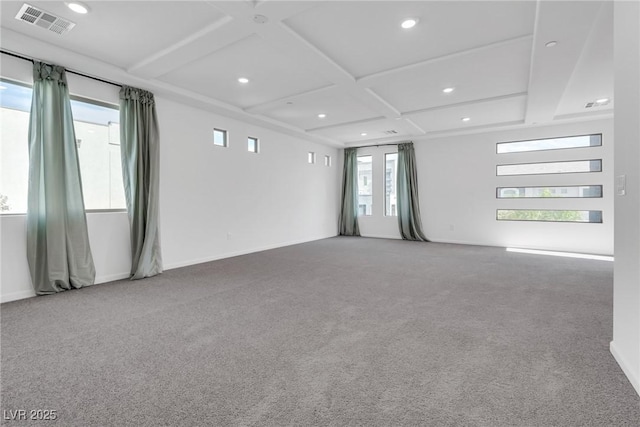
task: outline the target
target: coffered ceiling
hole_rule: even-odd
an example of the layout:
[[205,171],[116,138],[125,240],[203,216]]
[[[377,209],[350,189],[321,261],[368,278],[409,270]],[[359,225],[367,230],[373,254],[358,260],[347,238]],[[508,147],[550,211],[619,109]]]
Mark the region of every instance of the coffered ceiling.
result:
[[[492,129],[596,118],[613,115],[613,99],[585,108],[586,103],[613,96],[612,1],[237,1],[88,1],[90,13],[78,16],[61,1],[35,1],[26,3],[77,23],[69,33],[59,35],[14,19],[24,2],[1,2],[2,48],[54,61],[43,47],[53,45],[89,60],[62,64],[105,78],[118,78],[201,107],[336,146],[375,144]],[[400,26],[406,18],[418,19],[417,25],[407,30]],[[22,52],[29,41],[36,41],[29,52]],[[240,77],[249,79],[248,83],[237,82]]]

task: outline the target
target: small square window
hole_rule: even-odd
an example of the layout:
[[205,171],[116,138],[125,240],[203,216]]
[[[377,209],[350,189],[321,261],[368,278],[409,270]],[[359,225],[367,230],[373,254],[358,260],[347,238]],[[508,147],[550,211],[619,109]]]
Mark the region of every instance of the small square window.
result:
[[214,145],[223,147],[227,147],[228,143],[227,134],[227,130],[217,129],[214,128],[213,133]]
[[247,140],[248,145],[247,146],[248,151],[254,153],[258,153],[259,151],[259,142],[258,138],[250,137],[248,137]]
[[331,156],[325,154],[324,161],[325,166],[330,167],[332,163],[332,161]]
[[314,152],[308,152],[308,163],[311,164],[315,164],[316,162],[316,153]]

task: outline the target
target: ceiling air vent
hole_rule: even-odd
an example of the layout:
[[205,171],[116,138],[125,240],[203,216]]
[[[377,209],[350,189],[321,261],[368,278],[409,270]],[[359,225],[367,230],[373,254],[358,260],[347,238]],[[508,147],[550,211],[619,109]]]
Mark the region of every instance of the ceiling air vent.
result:
[[75,23],[25,3],[21,8],[15,18],[31,25],[35,25],[61,35],[71,30],[75,25]]
[[398,131],[394,130],[386,130],[388,131],[383,131],[383,133],[387,135],[391,135],[398,134]]

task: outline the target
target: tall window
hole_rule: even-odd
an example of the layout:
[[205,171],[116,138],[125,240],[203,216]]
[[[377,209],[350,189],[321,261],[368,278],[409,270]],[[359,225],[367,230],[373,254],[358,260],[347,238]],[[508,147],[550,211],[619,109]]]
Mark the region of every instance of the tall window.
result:
[[398,153],[387,153],[385,156],[385,216],[397,216],[397,203],[396,186]]
[[[116,106],[72,96],[71,104],[78,150],[85,208],[89,210],[126,209],[121,167],[119,131],[119,112]],[[0,174],[0,213],[25,213],[27,208],[28,174],[28,131],[32,89],[28,86],[0,79],[0,106],[1,150],[2,166]]]
[[372,199],[373,195],[372,182],[372,156],[358,156],[357,159],[358,185],[358,214],[364,216],[368,216],[372,215]]

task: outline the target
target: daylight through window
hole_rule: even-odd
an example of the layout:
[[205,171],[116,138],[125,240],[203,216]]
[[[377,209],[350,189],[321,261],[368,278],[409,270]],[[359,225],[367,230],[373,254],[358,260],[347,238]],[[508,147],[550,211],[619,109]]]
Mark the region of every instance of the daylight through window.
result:
[[357,159],[358,187],[358,215],[364,216],[368,216],[372,215],[372,199],[373,195],[372,180],[372,156],[358,156]]
[[397,168],[398,153],[387,153],[385,156],[385,216],[397,216],[397,197],[396,190]]
[[247,140],[248,145],[247,147],[248,151],[254,153],[258,153],[259,149],[259,142],[258,138],[250,137],[248,137]]
[[[71,105],[79,158],[85,208],[91,210],[126,209],[122,174],[120,152],[119,113],[117,107],[72,96]],[[29,119],[32,91],[31,87],[13,82],[1,80],[2,94],[0,98],[1,156],[3,162],[0,174],[0,211],[4,213],[25,213],[27,208],[28,176],[28,139]]]

